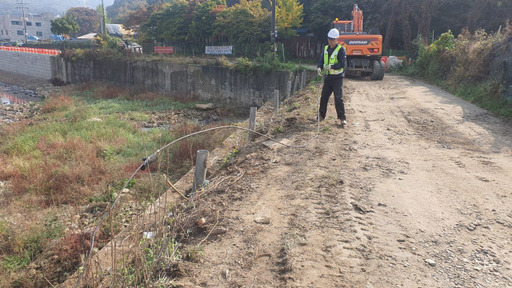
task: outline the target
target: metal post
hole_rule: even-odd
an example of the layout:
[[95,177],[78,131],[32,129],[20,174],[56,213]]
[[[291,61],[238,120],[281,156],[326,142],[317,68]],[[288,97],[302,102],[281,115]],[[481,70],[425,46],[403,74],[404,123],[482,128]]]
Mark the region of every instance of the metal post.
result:
[[295,78],[294,88],[293,90],[293,94],[295,94],[298,88],[298,84],[299,80],[298,74]]
[[278,112],[280,99],[279,98],[279,90],[274,90],[274,113],[277,113]]
[[306,77],[306,70],[303,70],[302,72],[301,79],[302,77],[301,82],[301,89],[305,87]]
[[288,99],[291,95],[290,96],[291,92],[291,80],[289,80],[287,81],[286,94],[286,99]]
[[208,155],[209,151],[207,150],[197,150],[197,155],[193,181],[192,194],[194,193],[201,188],[205,181],[206,172],[207,160]]
[[257,107],[250,107],[250,111],[249,128],[249,132],[248,141],[251,142],[252,142],[254,138],[254,133],[251,131],[254,131],[255,127],[255,123],[256,117]]

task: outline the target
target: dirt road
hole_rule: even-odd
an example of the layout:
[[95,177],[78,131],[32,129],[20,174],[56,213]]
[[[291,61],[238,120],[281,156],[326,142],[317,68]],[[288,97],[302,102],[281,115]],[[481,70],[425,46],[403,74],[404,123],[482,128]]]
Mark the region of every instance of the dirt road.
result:
[[[201,243],[202,257],[196,262],[189,262],[182,270],[184,275],[179,282],[186,287],[512,287],[512,128],[510,124],[433,86],[398,76],[387,75],[383,82],[352,79],[345,80],[344,90],[349,126],[343,129],[335,125],[335,113],[331,97],[326,120],[319,125],[312,121],[315,115],[318,87],[313,87],[284,109],[281,115],[265,119],[267,123],[273,122],[279,140],[288,139],[294,148],[281,146],[269,148],[258,142],[244,148],[231,160],[227,169],[211,176],[212,180],[228,174],[242,177],[228,185],[221,185],[209,194],[210,202],[219,215],[215,225],[207,220],[206,231],[221,228],[228,232],[217,236],[211,235]],[[318,132],[318,138],[310,140]]]

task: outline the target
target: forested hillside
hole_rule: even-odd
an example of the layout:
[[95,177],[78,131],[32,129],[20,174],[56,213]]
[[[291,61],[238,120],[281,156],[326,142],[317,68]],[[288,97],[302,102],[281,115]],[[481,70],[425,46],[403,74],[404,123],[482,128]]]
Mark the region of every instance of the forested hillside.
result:
[[[432,40],[450,29],[457,36],[461,30],[466,27],[472,32],[479,28],[483,28],[488,32],[493,32],[504,26],[507,20],[512,14],[512,0],[424,0],[420,1],[412,0],[278,0],[278,3],[296,2],[303,6],[303,20],[301,25],[318,37],[323,37],[331,22],[334,18],[349,19],[353,4],[357,3],[364,12],[365,30],[379,31],[384,37],[385,48],[398,49],[410,49],[411,41],[421,34],[426,38]],[[114,23],[122,23],[129,21],[130,15],[150,10],[157,12],[167,3],[187,2],[193,6],[212,2],[224,4],[227,8],[239,3],[241,0],[224,0],[220,1],[206,0],[104,0],[109,18]],[[101,4],[101,0],[26,0],[28,13],[35,13],[50,12],[56,14],[64,14],[69,8],[86,6],[94,9]],[[21,10],[14,0],[0,0],[1,14],[21,14]],[[268,11],[270,0],[250,0],[261,3],[262,7]],[[189,10],[189,15],[194,15],[194,10]],[[159,6],[156,10],[150,6]],[[203,23],[206,28],[209,23]],[[140,25],[144,23],[130,23]]]
[[[357,3],[364,12],[365,30],[379,31],[384,37],[385,48],[406,50],[411,48],[411,41],[421,34],[431,42],[441,34],[450,30],[456,35],[466,27],[472,32],[480,28],[484,29],[488,32],[493,32],[504,26],[508,18],[512,13],[512,0],[475,0],[471,1],[463,0],[425,0],[421,1],[411,0],[349,0],[277,0],[278,5],[289,5],[293,2],[302,6],[303,11],[301,27],[306,28],[316,36],[322,39],[330,24],[336,18],[349,20],[353,5]],[[176,0],[115,0],[114,4],[107,8],[109,18],[120,24],[130,19],[130,15],[136,14],[153,9],[154,13],[160,12],[163,7],[171,4],[188,3],[187,17],[193,17],[196,7],[207,5],[213,3],[227,7],[240,3],[240,0],[215,0],[196,1]],[[248,2],[259,2],[268,11],[269,5],[267,0],[256,0]],[[145,18],[140,18],[141,21],[148,20],[149,13]],[[204,22],[203,27],[209,27],[210,23]]]

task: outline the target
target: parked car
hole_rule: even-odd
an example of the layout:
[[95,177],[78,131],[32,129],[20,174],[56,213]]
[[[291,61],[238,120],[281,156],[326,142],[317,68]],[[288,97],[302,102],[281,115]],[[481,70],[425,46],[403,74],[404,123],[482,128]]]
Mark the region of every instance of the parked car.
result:
[[37,42],[41,39],[39,37],[30,35],[30,36],[27,37],[27,41],[33,42]]

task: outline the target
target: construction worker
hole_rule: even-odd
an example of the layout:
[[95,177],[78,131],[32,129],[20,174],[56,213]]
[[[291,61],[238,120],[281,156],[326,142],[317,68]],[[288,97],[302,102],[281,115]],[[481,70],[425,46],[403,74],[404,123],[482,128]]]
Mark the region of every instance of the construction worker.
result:
[[330,96],[334,91],[335,105],[338,121],[343,128],[347,123],[346,121],[344,104],[342,96],[343,89],[342,91],[344,73],[344,69],[346,61],[346,53],[345,48],[338,44],[339,31],[333,27],[328,33],[328,43],[325,47],[317,68],[318,74],[324,77],[324,82],[320,101],[319,114],[319,121],[324,120],[326,116],[327,106]]

